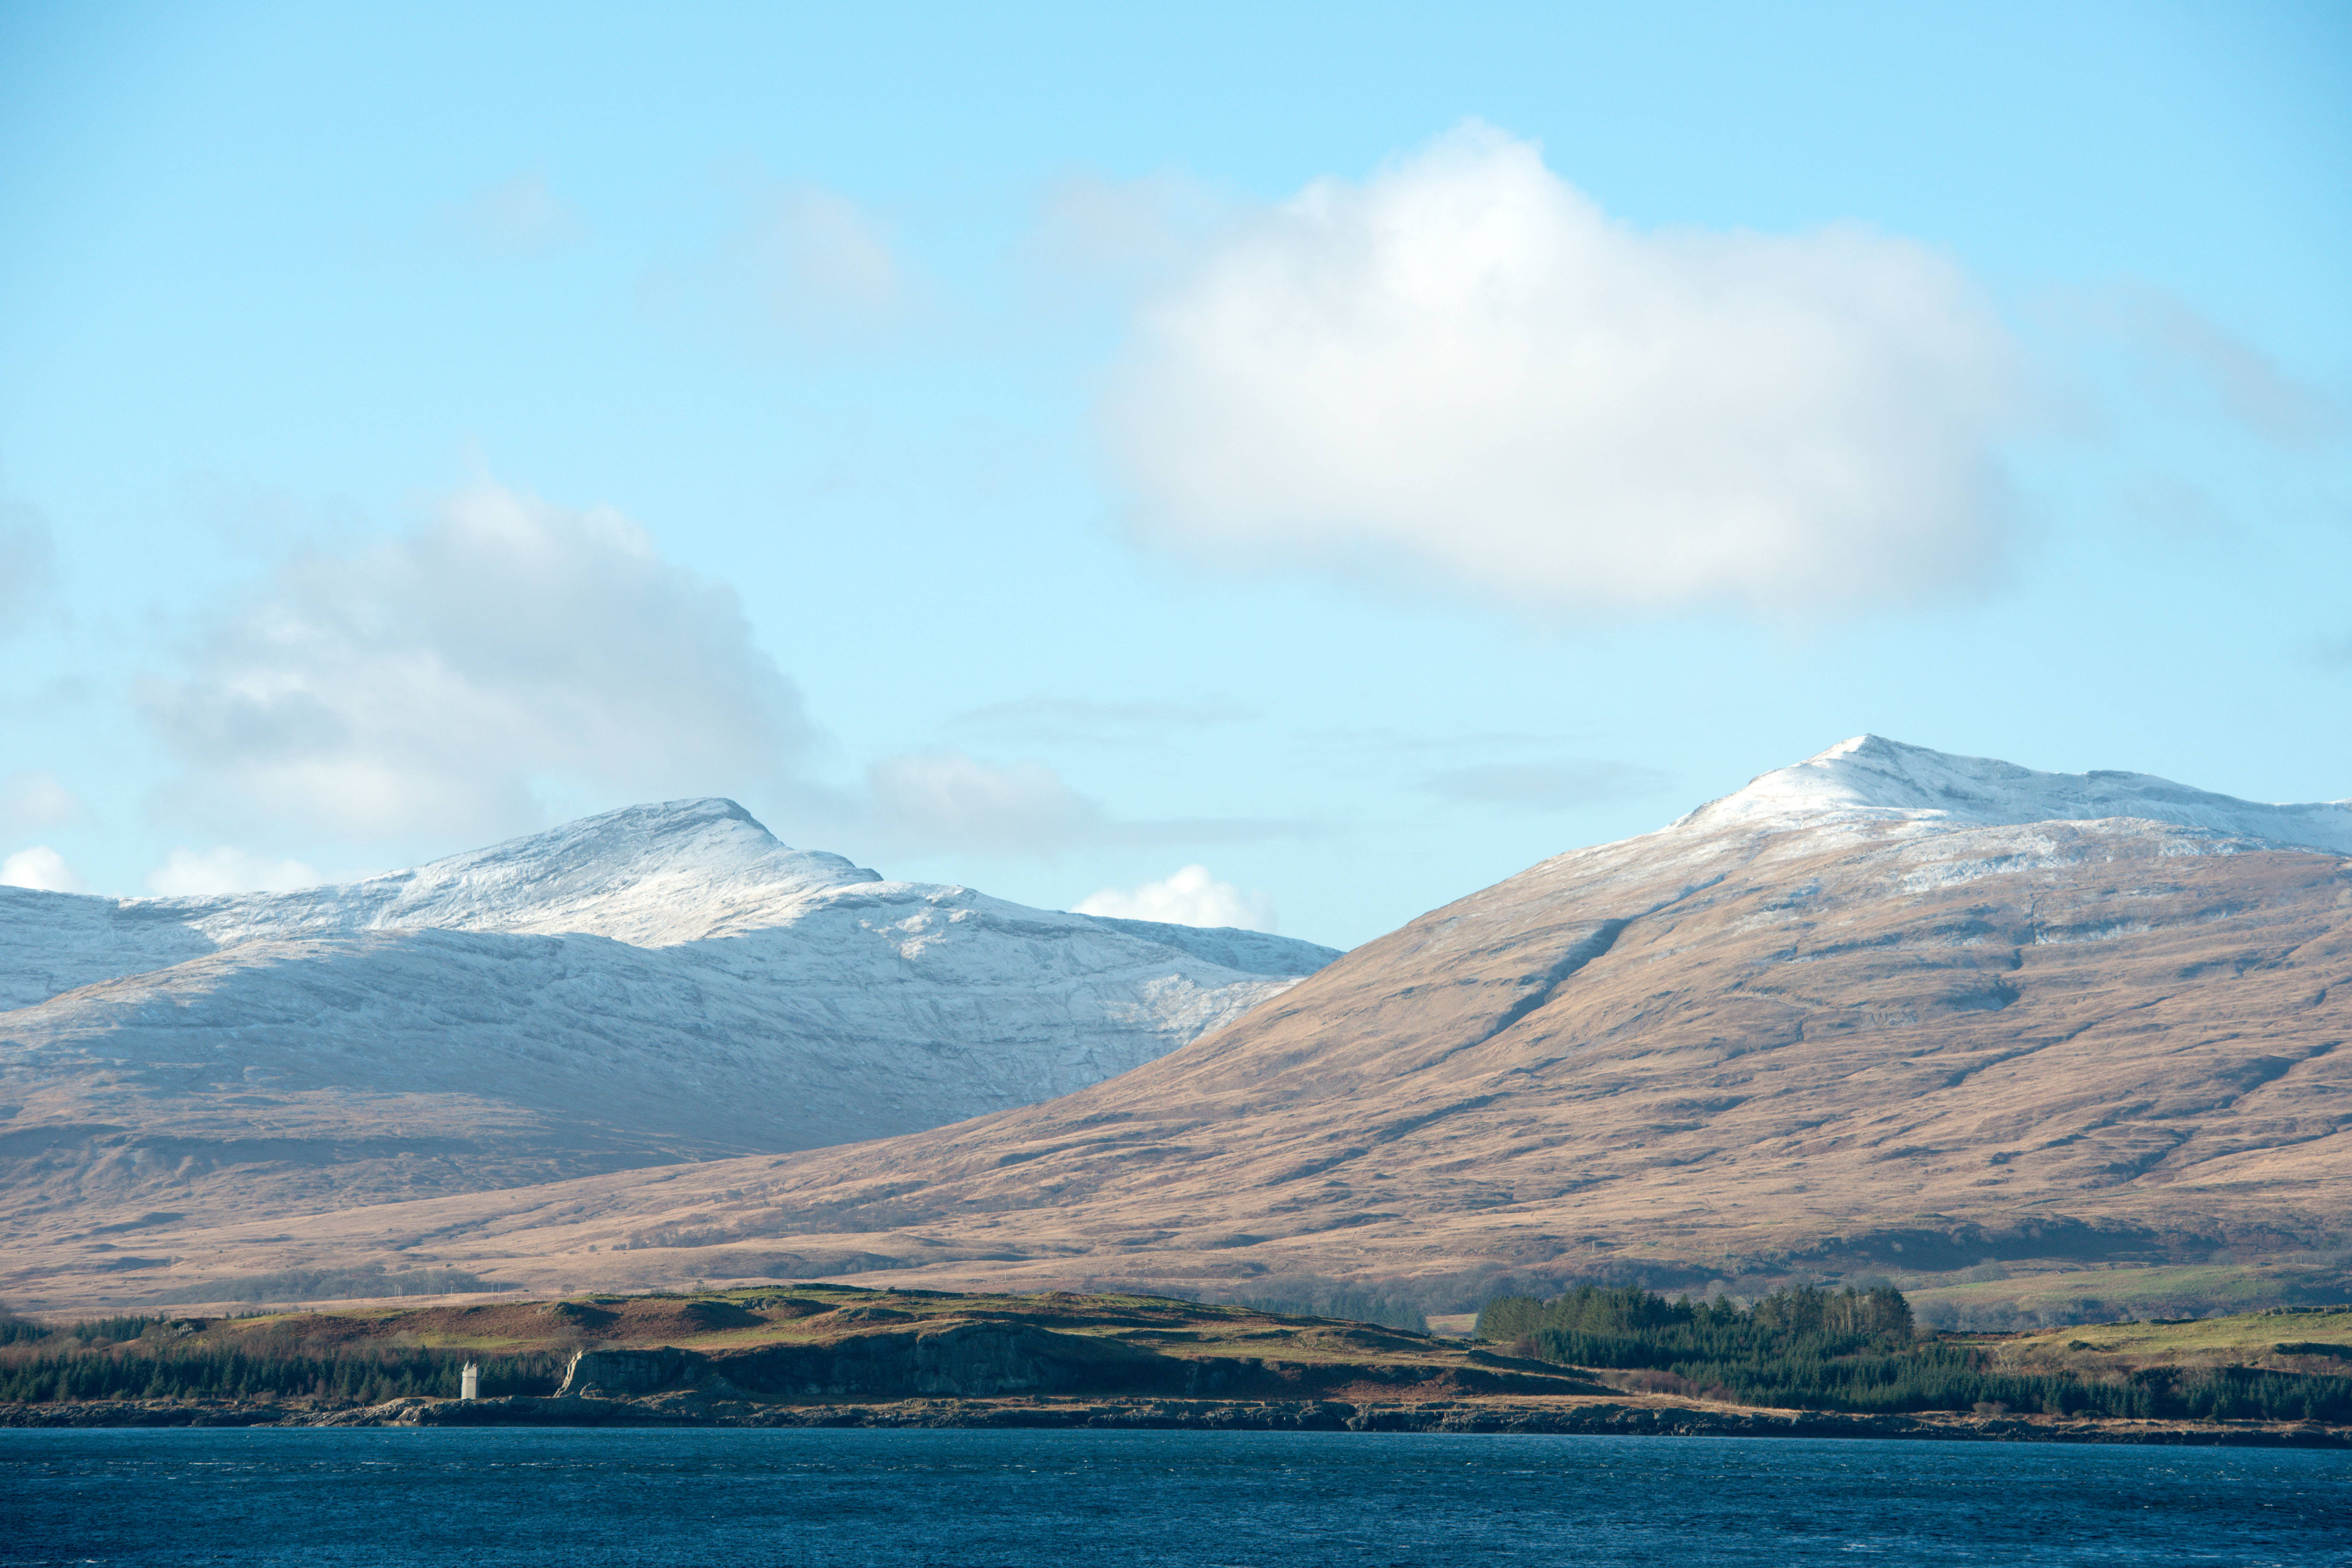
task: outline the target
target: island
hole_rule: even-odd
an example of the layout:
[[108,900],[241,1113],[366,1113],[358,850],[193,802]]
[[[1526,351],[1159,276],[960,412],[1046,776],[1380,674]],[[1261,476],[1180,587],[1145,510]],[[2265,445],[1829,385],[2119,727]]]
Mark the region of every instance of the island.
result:
[[1915,1332],[1899,1294],[1788,1290],[1747,1306],[1598,1289],[1488,1302],[1468,1336],[1144,1295],[963,1293],[800,1282],[780,1287],[525,1300],[393,1302],[219,1317],[129,1316],[62,1324],[0,1320],[0,1426],[976,1426],[1695,1435],[2352,1446],[2352,1308],[2287,1309],[2179,1322],[2130,1322],[2007,1335]]

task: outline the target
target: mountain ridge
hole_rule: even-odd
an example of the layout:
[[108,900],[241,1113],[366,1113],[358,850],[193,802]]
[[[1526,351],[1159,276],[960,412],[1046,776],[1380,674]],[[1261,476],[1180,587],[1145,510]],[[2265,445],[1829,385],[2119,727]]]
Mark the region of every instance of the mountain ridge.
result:
[[[1291,1279],[1440,1294],[1595,1278],[1685,1286],[2000,1261],[2024,1270],[2200,1262],[2211,1252],[2334,1258],[2337,1290],[2352,1235],[2340,1194],[2351,1188],[2352,874],[2343,854],[2215,826],[2213,798],[2142,775],[1975,773],[1960,760],[1861,737],[1726,809],[1634,838],[1569,851],[1407,922],[1175,1050],[1053,1100],[867,1142],[238,1224],[174,1226],[169,1283],[321,1266],[464,1267],[549,1288],[670,1286],[693,1279],[877,1273],[903,1283],[1011,1289],[1118,1284],[1196,1294],[1244,1294]],[[121,1298],[128,1284],[63,1237],[26,1251],[68,1288]],[[2221,820],[2301,833],[2327,809],[2228,810]],[[2111,815],[2117,794],[2203,816],[2190,822]],[[1985,822],[2055,804],[2095,816]]]
[[1063,1093],[1195,1038],[1335,956],[1328,949],[1263,933],[1161,927],[1023,907],[962,888],[889,881],[837,856],[784,847],[736,803],[712,798],[630,807],[358,883],[220,898],[124,900],[0,888],[0,1159],[16,1213],[101,1204],[296,1210],[884,1135]]
[[[191,1237],[179,1273],[249,1273],[310,1260],[425,1262],[401,1237],[431,1233],[429,1259],[548,1284],[587,1279],[622,1289],[706,1277],[871,1271],[908,1283],[1030,1289],[1112,1282],[1195,1293],[1244,1293],[1290,1278],[1427,1292],[1601,1278],[1701,1286],[1762,1275],[1960,1266],[1990,1257],[2026,1269],[2201,1260],[2217,1247],[2267,1256],[2352,1244],[2340,1194],[2352,1188],[2352,872],[2342,855],[2191,823],[2116,816],[1978,823],[1911,793],[1891,805],[1803,790],[1799,806],[1745,809],[1559,856],[1406,923],[1181,1049],[1059,1099],[877,1142],[579,1181]],[[2041,786],[2013,798],[2110,812],[2109,774]],[[1914,790],[1932,758],[1901,757]]]

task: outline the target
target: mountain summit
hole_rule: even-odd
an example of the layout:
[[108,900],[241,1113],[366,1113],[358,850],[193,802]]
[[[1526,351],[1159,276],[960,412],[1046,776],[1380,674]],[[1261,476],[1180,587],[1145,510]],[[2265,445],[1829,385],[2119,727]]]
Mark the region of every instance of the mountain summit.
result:
[[1673,826],[1678,829],[1812,827],[1833,822],[1876,822],[1939,828],[2125,818],[2179,825],[2342,854],[2352,854],[2352,801],[2269,805],[2202,791],[2149,774],[2104,771],[2077,774],[2045,773],[1991,759],[1958,756],[1866,734],[1848,739],[1797,764],[1760,775],[1741,790],[1696,809]]
[[115,1209],[265,1213],[518,1185],[576,1173],[887,1135],[1048,1098],[1134,1068],[1234,1018],[1336,956],[1330,950],[1253,931],[1199,930],[1030,909],[960,888],[889,881],[835,855],[791,849],[730,800],[640,805],[352,885],[222,898],[119,900],[0,888],[0,1165],[10,1211],[65,1222]]

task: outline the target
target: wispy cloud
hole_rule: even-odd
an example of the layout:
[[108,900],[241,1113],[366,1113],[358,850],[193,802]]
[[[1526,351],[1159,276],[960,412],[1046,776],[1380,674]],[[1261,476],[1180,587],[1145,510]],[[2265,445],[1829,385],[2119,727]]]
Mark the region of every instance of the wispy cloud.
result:
[[1508,810],[1554,812],[1656,794],[1669,782],[1667,775],[1656,770],[1612,761],[1580,761],[1557,763],[1500,763],[1471,766],[1429,774],[1421,781],[1422,789],[1441,798]]
[[1537,748],[1552,750],[1590,740],[1585,735],[1555,731],[1492,730],[1469,731],[1437,731],[1409,730],[1396,725],[1320,729],[1307,732],[1307,740],[1318,748],[1342,747],[1370,755],[1412,757],[1431,753]]
[[1038,763],[995,764],[959,751],[941,751],[887,758],[867,768],[865,810],[885,843],[908,852],[959,852],[1052,858],[1066,850],[1088,847],[1214,845],[1313,836],[1323,830],[1318,824],[1292,819],[1203,817],[1130,820],[1113,816],[1100,802],[1073,790],[1057,772]]
[[2305,662],[2317,668],[2333,671],[2352,669],[2352,635],[2341,637],[2307,639],[2299,650]]
[[0,496],[0,641],[11,637],[31,624],[50,586],[53,565],[52,538],[47,518],[38,510],[24,502]]
[[1076,302],[1119,303],[1146,289],[1166,285],[1193,265],[1243,214],[1234,200],[1182,171],[1170,169],[1134,179],[1118,179],[1089,171],[1068,174],[1047,186],[1024,255],[1045,299],[1057,307]]
[[741,179],[743,215],[710,254],[686,265],[654,270],[645,278],[643,299],[656,316],[735,342],[797,352],[876,348],[933,312],[933,289],[906,259],[881,217],[844,193],[813,184],[786,184],[756,174]]
[[2173,400],[2212,411],[2275,446],[2306,448],[2344,437],[2352,426],[2342,400],[2289,373],[2275,359],[2245,342],[2169,290],[2145,282],[2054,295],[2060,311],[2072,315],[2137,358],[2142,383]]
[[1257,710],[1229,702],[1107,701],[1038,696],[993,704],[958,714],[949,721],[950,729],[1009,743],[1122,746],[1147,743],[1170,732],[1259,719]]
[[14,830],[65,826],[81,815],[81,803],[53,773],[28,770],[16,772],[0,779],[0,826]]
[[998,767],[957,751],[891,757],[867,769],[867,785],[880,825],[890,841],[919,851],[942,849],[1048,856],[1094,837],[1105,821],[1100,805],[1073,792],[1054,770],[1034,763]]
[[543,172],[529,171],[479,190],[451,211],[452,221],[469,245],[482,254],[504,257],[523,257],[542,254],[583,237],[587,226],[578,213],[556,195]]

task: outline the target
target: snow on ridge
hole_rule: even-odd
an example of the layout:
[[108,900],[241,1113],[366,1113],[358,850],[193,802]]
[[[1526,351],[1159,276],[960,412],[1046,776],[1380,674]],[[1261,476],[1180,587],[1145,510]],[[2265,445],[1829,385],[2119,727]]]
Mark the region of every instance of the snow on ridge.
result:
[[1994,759],[1958,756],[1866,734],[1848,739],[1795,765],[1764,773],[1734,794],[1706,804],[1671,825],[1671,829],[1780,828],[1870,819],[1905,822],[1932,828],[2130,818],[2157,821],[2352,855],[2352,801],[2283,805],[2248,802],[2143,773],[2106,771],[2073,774],[2041,772]]
[[700,949],[693,963],[751,963],[782,985],[1004,985],[1025,973],[1118,974],[1179,972],[1213,989],[1256,977],[1287,981],[1315,971],[1338,954],[1315,944],[1254,932],[1199,931],[1028,908],[960,887],[891,881],[835,854],[789,848],[734,801],[711,797],[631,806],[364,881],[276,893],[122,900],[0,888],[0,1014],[86,985],[146,973],[256,942],[348,942],[376,936],[429,932],[602,938],[642,949]]
[[715,797],[629,806],[353,884],[218,898],[128,900],[158,915],[175,913],[215,942],[407,929],[602,935],[643,947],[701,940],[723,928],[776,922],[831,888],[881,881],[879,875],[834,854],[791,849],[733,801]]
[[[43,1107],[48,1119],[134,1136],[215,1139],[257,1123],[324,1129],[294,1166],[371,1171],[372,1192],[499,1184],[513,1174],[676,1158],[678,1152],[781,1151],[917,1130],[1067,1093],[1165,1055],[1286,989],[1338,955],[1315,944],[1254,932],[1171,928],[1029,908],[961,887],[889,881],[840,857],[788,848],[734,802],[704,799],[632,807],[355,884],[232,898],[115,900],[0,887],[0,1100]],[[394,1155],[339,1154],[336,1148],[405,1150],[417,1138],[437,1151],[424,1175]],[[112,1158],[93,1142],[77,1159]]]

